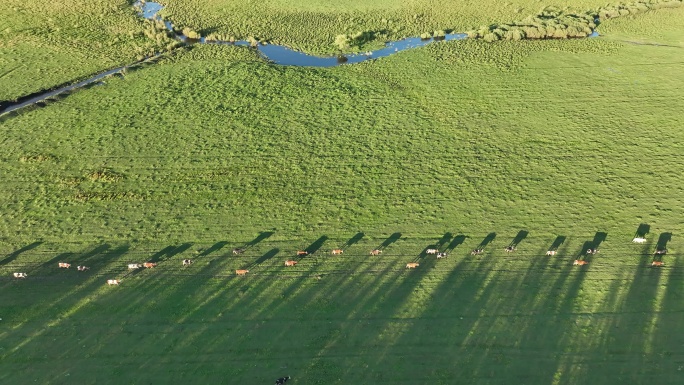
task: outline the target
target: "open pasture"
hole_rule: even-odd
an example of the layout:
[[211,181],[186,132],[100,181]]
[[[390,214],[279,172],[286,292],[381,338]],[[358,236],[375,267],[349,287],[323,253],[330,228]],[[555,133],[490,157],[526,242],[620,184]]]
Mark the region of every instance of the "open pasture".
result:
[[535,15],[545,6],[554,6],[582,12],[605,5],[606,1],[590,0],[575,0],[569,8],[566,2],[540,2],[533,0],[519,0],[504,2],[489,0],[479,1],[461,0],[445,2],[437,2],[430,0],[373,0],[369,1],[347,0],[343,1],[327,0],[312,1],[280,0],[261,1],[257,4],[231,0],[160,0],[166,7],[161,13],[180,27],[188,27],[205,35],[214,34],[241,39],[254,37],[310,52],[323,53],[333,53],[337,51],[334,43],[337,35],[367,32],[375,39],[374,46],[382,43],[384,39],[392,40],[445,30],[464,32],[482,25],[519,20]]
[[[2,118],[0,130],[3,145],[0,192],[0,383],[199,383],[272,384],[274,379],[291,374],[293,384],[453,384],[455,377],[476,384],[530,383],[579,384],[649,383],[680,384],[684,375],[682,276],[682,180],[684,76],[679,48],[601,40],[485,43],[474,41],[440,44],[363,64],[324,70],[269,66],[249,51],[230,47],[198,46],[45,106]],[[651,268],[655,250],[664,249],[663,266]],[[157,262],[156,268],[128,270],[127,264]],[[432,247],[448,254],[443,260],[426,253]],[[27,278],[12,278],[12,272],[27,272]],[[119,286],[106,285],[107,279],[120,279]]]
[[[675,332],[682,319],[682,261],[678,254],[665,256],[666,266],[651,269],[652,251],[662,234],[648,234],[649,244],[635,245],[623,234],[586,234],[559,238],[531,234],[519,240],[515,253],[503,251],[516,234],[442,234],[418,239],[402,233],[373,238],[358,233],[342,239],[323,237],[306,241],[274,240],[276,235],[265,231],[248,240],[212,243],[132,246],[127,244],[69,245],[29,245],[0,267],[3,297],[1,334],[3,369],[0,378],[3,382],[154,383],[158,382],[227,383],[270,384],[276,378],[289,374],[295,384],[339,383],[450,384],[454,378],[466,378],[474,384],[499,384],[515,379],[525,383],[612,383],[616,380],[639,383],[677,384],[681,379],[684,359],[681,334]],[[572,266],[572,260],[583,253],[588,243],[600,249],[587,266]],[[297,246],[311,250],[296,267],[284,267],[281,261],[292,256]],[[58,269],[57,260],[91,265],[89,272]],[[156,260],[157,268],[128,272],[126,263]],[[439,261],[423,252],[428,245],[449,252],[449,258]],[[11,269],[27,269],[29,277],[21,281],[7,278]],[[247,246],[244,253],[235,257],[230,250],[233,245]],[[345,255],[333,256],[329,250],[346,244]],[[556,242],[559,254],[549,257],[543,253]],[[473,256],[468,251],[485,243],[483,255]],[[382,256],[368,256],[368,249],[383,247]],[[669,249],[681,249],[681,240],[671,238]],[[106,286],[105,279],[120,278],[120,286]],[[415,270],[404,269],[406,261],[421,262]],[[235,277],[234,269],[250,269],[246,277]],[[181,267],[183,258],[194,258],[193,266]]]
[[49,1],[27,0],[4,0],[0,9],[0,103],[80,79],[105,70],[133,62],[140,57],[162,49],[171,42],[165,35],[144,35],[149,26],[138,17],[130,2],[126,0],[67,0]]

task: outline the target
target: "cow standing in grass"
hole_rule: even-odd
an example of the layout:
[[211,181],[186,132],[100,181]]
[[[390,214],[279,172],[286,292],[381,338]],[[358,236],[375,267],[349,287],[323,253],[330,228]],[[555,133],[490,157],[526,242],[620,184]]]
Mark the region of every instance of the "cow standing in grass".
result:
[[285,266],[294,266],[299,262],[292,260],[287,260],[289,261],[285,261]]
[[435,255],[439,253],[439,250],[437,249],[427,249],[426,252],[426,254],[431,255]]
[[573,265],[577,265],[581,266],[589,264],[588,263],[588,261],[580,260],[574,260]]
[[418,267],[419,265],[419,263],[407,263],[406,266],[407,269],[414,269]]
[[504,250],[509,253],[515,251],[515,247],[513,246],[509,246],[504,249]]
[[344,252],[343,251],[342,249],[334,249],[333,251],[332,249],[332,254],[335,255],[340,255]]
[[250,270],[243,269],[240,269],[236,270],[236,275],[241,276],[245,276],[249,271]]
[[77,266],[77,270],[80,271],[85,271],[89,269],[89,267],[85,266]]
[[284,384],[292,377],[288,376],[286,377],[279,378],[275,381],[275,385],[282,385]]
[[234,255],[238,255],[242,254],[245,250],[242,248],[236,248],[232,250],[232,252]]
[[17,272],[13,273],[13,275],[15,278],[27,278],[27,274],[22,272]]
[[550,250],[546,252],[546,255],[549,256],[553,256],[557,254],[557,251],[555,250]]
[[70,268],[71,265],[69,263],[65,263],[62,262],[58,263],[58,267],[61,268],[68,268],[66,269]]
[[371,257],[372,256],[377,256],[381,254],[382,252],[383,251],[379,249],[375,249],[370,252]]

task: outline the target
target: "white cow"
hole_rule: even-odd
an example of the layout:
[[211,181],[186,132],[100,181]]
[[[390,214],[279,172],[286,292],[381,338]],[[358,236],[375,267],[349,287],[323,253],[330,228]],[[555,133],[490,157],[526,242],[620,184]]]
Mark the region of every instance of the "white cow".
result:
[[110,279],[108,281],[107,279],[107,284],[110,285],[119,285],[120,281],[121,280]]
[[15,278],[27,278],[27,274],[22,272],[17,272],[13,273],[13,275]]
[[439,250],[437,249],[427,249],[426,252],[426,254],[438,254],[439,252]]
[[141,264],[137,264],[138,263],[134,264],[128,264],[128,269],[134,270],[132,269],[137,269],[141,268]]
[[646,242],[646,239],[644,238],[639,237],[635,237],[632,241],[633,243],[637,243],[641,244]]

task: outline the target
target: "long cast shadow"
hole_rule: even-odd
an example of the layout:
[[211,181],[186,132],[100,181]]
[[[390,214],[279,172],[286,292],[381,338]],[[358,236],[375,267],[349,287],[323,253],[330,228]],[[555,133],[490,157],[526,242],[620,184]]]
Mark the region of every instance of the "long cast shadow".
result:
[[401,238],[402,234],[400,232],[396,232],[392,234],[376,248],[379,250],[383,250],[387,248],[392,244],[399,240]]
[[183,243],[183,244],[176,246],[171,245],[166,247],[158,252],[154,254],[149,258],[148,262],[156,263],[160,263],[166,261],[179,254],[184,252],[189,249],[192,245],[192,243]]
[[635,233],[634,238],[644,238],[649,234],[650,230],[650,225],[648,224],[643,223],[638,226],[638,227]]
[[551,245],[548,250],[549,251],[556,251],[559,249],[561,245],[563,245],[567,238],[565,237],[567,236],[558,235]]
[[12,262],[21,254],[27,251],[29,251],[37,247],[43,243],[42,241],[37,241],[25,246],[24,246],[9,254],[4,258],[0,261],[0,266],[8,264]]
[[496,237],[496,233],[494,232],[490,233],[480,242],[480,243],[477,247],[477,249],[484,250]]
[[342,250],[352,246],[360,241],[366,235],[362,232],[359,232],[356,234],[350,239],[341,246]]
[[520,230],[513,240],[511,242],[508,247],[513,247],[513,248],[517,247],[519,243],[520,243],[528,236],[529,232],[525,230]]

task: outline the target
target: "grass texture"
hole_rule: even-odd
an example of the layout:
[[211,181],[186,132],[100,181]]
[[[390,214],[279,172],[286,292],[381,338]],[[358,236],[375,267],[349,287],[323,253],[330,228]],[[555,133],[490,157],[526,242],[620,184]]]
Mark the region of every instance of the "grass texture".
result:
[[[247,49],[199,45],[95,87],[1,120],[0,257],[0,383],[272,383],[275,378],[291,374],[293,384],[454,384],[548,383],[552,384],[681,383],[684,367],[683,336],[675,331],[682,322],[682,180],[684,76],[680,48],[624,43],[610,37],[590,40],[501,42],[463,41],[437,44],[363,64],[325,69],[270,66]],[[156,269],[128,272],[126,263],[158,261]],[[656,248],[667,248],[663,268],[650,268]],[[58,261],[90,266],[88,273],[56,268]],[[438,261],[423,250],[434,247],[450,252],[447,259]],[[663,30],[678,30],[676,17],[660,19]],[[624,39],[639,39],[624,28],[615,27]],[[644,245],[630,243],[636,233],[648,239]],[[120,287],[106,287],[105,279],[122,279]],[[25,281],[10,278],[18,270],[29,274]],[[285,269],[285,259],[299,259],[297,267]],[[234,269],[250,269],[246,277],[236,277]],[[196,260],[190,268],[181,268],[185,257]],[[589,261],[588,266],[571,266],[577,258]],[[385,250],[379,257],[368,256],[375,247]],[[404,269],[407,262],[421,263],[416,270]],[[244,254],[232,255],[233,247],[245,247]],[[309,256],[295,257],[296,250],[309,250]],[[345,249],[344,255],[330,255],[334,248]],[[470,255],[473,248],[484,248],[482,255]],[[517,242],[514,253],[502,250]]]

